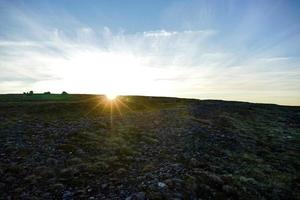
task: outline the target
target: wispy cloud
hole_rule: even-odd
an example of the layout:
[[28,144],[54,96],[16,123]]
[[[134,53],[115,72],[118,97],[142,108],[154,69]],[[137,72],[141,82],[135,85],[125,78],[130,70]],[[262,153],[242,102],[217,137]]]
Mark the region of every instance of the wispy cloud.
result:
[[272,62],[283,61],[287,61],[293,58],[289,57],[269,57],[267,58],[263,58],[260,60],[267,62]]

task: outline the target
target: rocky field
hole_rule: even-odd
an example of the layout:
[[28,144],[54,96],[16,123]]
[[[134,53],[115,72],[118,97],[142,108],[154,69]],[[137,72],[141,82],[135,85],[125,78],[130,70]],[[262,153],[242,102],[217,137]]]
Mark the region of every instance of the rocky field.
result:
[[0,199],[124,199],[128,200],[159,199],[283,199],[300,199],[300,180],[299,176],[300,158],[300,107],[294,107],[236,102],[145,97],[129,96],[110,101],[103,96],[83,95],[0,95]]

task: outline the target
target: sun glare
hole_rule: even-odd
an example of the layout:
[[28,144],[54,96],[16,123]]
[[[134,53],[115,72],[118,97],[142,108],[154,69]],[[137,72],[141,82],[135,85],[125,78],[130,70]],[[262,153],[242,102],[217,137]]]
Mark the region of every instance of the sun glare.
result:
[[60,91],[62,87],[66,90],[72,92],[106,94],[107,98],[111,100],[118,96],[114,94],[125,95],[131,94],[142,95],[159,95],[170,96],[170,92],[174,83],[163,78],[173,75],[177,77],[177,70],[175,74],[173,71],[153,67],[149,67],[148,59],[137,55],[133,55],[130,53],[107,52],[97,49],[87,49],[85,50],[71,51],[67,59],[59,58],[48,61],[52,75],[59,79],[40,81],[34,85],[34,90],[46,90],[51,87],[56,91]]
[[107,99],[112,101],[116,99],[117,97],[117,95],[113,94],[106,94]]

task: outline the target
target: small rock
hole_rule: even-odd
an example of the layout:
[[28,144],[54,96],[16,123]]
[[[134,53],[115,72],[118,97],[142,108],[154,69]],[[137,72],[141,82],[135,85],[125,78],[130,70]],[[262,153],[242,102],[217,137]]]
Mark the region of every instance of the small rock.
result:
[[106,183],[104,184],[102,184],[101,187],[103,189],[107,189],[108,188],[108,184]]
[[19,194],[25,189],[21,187],[18,187],[14,189],[14,193],[17,194]]
[[85,194],[85,191],[81,189],[80,190],[76,190],[74,194],[77,196],[80,196]]
[[158,182],[158,186],[161,188],[165,188],[167,185],[166,184],[162,182]]
[[224,184],[229,184],[233,182],[233,176],[230,174],[226,174],[228,175],[223,175],[221,176],[222,180],[226,183]]
[[38,177],[33,174],[31,175],[29,175],[24,178],[24,180],[28,183],[32,184],[36,184],[38,180],[37,181]]
[[48,178],[48,179],[52,177],[55,177],[55,173],[53,172],[54,171],[48,168],[46,168],[38,172],[39,175],[44,178]]
[[126,171],[127,170],[123,168],[119,168],[117,171],[117,174],[121,175],[119,174],[124,174]]
[[200,163],[197,159],[193,158],[191,158],[190,161],[190,165],[193,167],[197,167],[201,164]]
[[145,200],[145,193],[143,192],[137,192],[139,193],[135,193],[126,198],[126,200]]
[[184,199],[184,195],[180,193],[173,193],[172,196],[173,197],[172,200],[180,200]]
[[61,170],[60,171],[60,175],[64,178],[68,178],[73,177],[76,172],[77,174],[77,169],[73,168],[65,168]]
[[73,195],[72,192],[68,191],[65,191],[63,194],[63,199],[68,199],[72,198]]
[[82,163],[82,160],[79,158],[76,157],[71,159],[67,162],[72,165]]
[[14,183],[16,179],[17,178],[12,177],[14,176],[9,176],[4,180],[8,183]]
[[201,181],[210,185],[210,186],[221,187],[224,185],[224,182],[218,175],[211,173],[203,171],[201,171],[197,172],[197,174]]
[[56,159],[52,158],[48,158],[46,162],[48,162],[46,163],[52,166],[54,166],[58,164],[58,161]]
[[177,178],[173,178],[172,180],[177,187],[181,186],[184,182],[182,179]]
[[160,200],[164,199],[163,194],[161,192],[151,191],[149,192],[147,192],[147,199],[153,199]]
[[62,191],[64,189],[64,185],[60,183],[59,183],[52,185],[52,188],[56,191]]
[[43,199],[51,199],[51,193],[45,193],[42,195]]
[[85,152],[81,149],[80,148],[76,150],[76,154],[80,155],[84,155]]
[[228,185],[223,185],[222,189],[226,194],[231,195],[236,194],[236,190],[232,187]]
[[173,188],[174,186],[174,181],[173,183],[172,179],[167,179],[164,181],[166,185],[170,188]]
[[209,177],[210,180],[215,184],[219,186],[224,184],[224,181],[218,176],[214,174],[210,174]]
[[199,184],[197,189],[203,193],[205,193],[210,196],[213,192],[213,189],[209,186],[205,184]]

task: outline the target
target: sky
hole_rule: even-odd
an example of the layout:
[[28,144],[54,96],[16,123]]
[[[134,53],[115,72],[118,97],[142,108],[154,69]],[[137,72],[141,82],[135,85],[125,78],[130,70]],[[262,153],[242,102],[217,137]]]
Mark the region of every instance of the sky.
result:
[[169,96],[202,99],[218,99],[289,105],[300,105],[300,0],[225,0],[221,1],[213,0],[186,1],[182,0],[128,0],[92,1],[68,0],[34,1],[0,0],[0,93],[21,93],[25,91],[62,93],[64,91],[74,93]]

